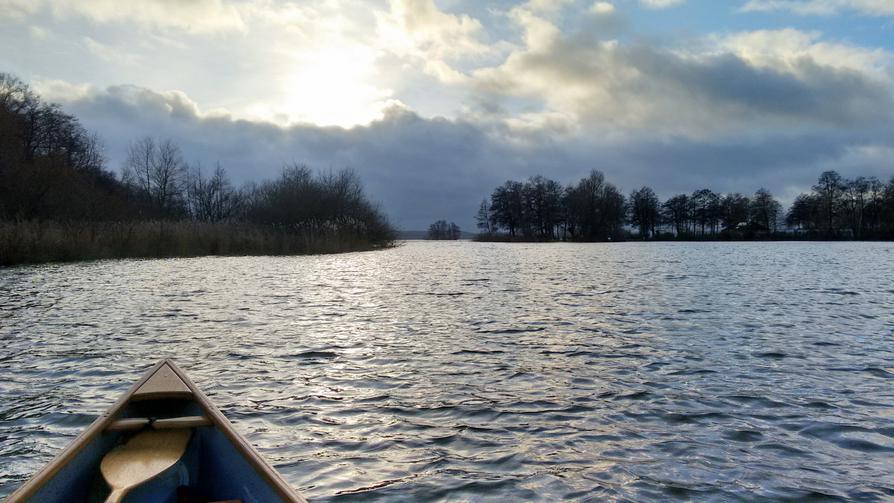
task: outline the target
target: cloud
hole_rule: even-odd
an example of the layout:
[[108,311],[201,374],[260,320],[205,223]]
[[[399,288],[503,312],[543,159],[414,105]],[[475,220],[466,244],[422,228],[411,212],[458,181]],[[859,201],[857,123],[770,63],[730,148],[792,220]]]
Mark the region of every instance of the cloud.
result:
[[[626,17],[609,0],[587,4],[582,17],[565,2],[534,0],[501,10],[475,11],[475,15],[440,8],[432,1],[390,0],[384,9],[361,9],[351,0],[306,5],[265,2],[233,5],[222,0],[200,0],[171,7],[170,17],[157,14],[163,0],[149,0],[113,10],[106,1],[35,0],[43,9],[123,22],[146,10],[142,27],[185,27],[186,20],[202,18],[210,23],[202,29],[240,29],[237,43],[220,44],[216,36],[198,37],[173,30],[151,29],[131,39],[126,27],[103,27],[83,37],[83,19],[50,32],[58,44],[77,34],[65,60],[45,64],[33,75],[52,78],[49,68],[103,85],[124,80],[156,89],[180,88],[210,107],[221,107],[242,118],[348,126],[365,124],[382,117],[388,106],[406,104],[428,115],[441,114],[456,117],[477,106],[503,108],[506,113],[481,120],[502,120],[506,133],[527,136],[537,124],[570,135],[586,129],[614,135],[617,129],[645,129],[669,134],[708,135],[721,131],[820,123],[835,126],[886,118],[885,107],[891,105],[892,56],[886,51],[830,41],[821,34],[790,29],[753,31],[718,35],[663,48],[630,32]],[[17,40],[10,34],[6,40],[27,53],[48,54],[41,39]],[[207,15],[191,16],[194,4],[207,8]]]
[[573,0],[530,0],[518,4],[513,8],[522,9],[540,14],[552,15],[558,13],[567,6],[575,2]]
[[687,0],[640,0],[643,5],[650,8],[661,9],[683,4]]
[[34,39],[39,40],[43,40],[47,39],[49,35],[49,31],[43,28],[36,26],[29,26],[29,35]]
[[56,18],[65,18],[73,16],[81,16],[98,23],[125,22],[152,27],[172,28],[195,33],[238,30],[244,29],[243,20],[235,6],[226,4],[223,0],[192,0],[188,1],[152,0],[143,0],[135,2],[121,2],[114,0],[0,0],[0,12],[5,11],[11,15],[33,14],[42,9],[49,10]]
[[390,10],[387,14],[379,14],[379,36],[388,41],[393,51],[419,55],[438,60],[484,55],[491,51],[490,47],[479,41],[484,32],[481,22],[467,14],[457,15],[444,12],[436,7],[433,0],[389,0]]
[[109,63],[117,64],[134,65],[138,64],[142,60],[139,56],[109,45],[102,43],[91,37],[85,36],[82,40],[85,48],[94,56]]
[[542,174],[566,183],[574,182],[593,168],[600,169],[626,192],[641,185],[652,185],[662,197],[706,187],[719,191],[752,192],[763,185],[788,198],[809,187],[822,169],[840,169],[844,176],[869,175],[890,177],[889,153],[894,150],[894,141],[880,128],[856,126],[846,134],[821,129],[744,135],[716,136],[708,140],[684,137],[668,138],[646,132],[611,138],[584,135],[551,135],[551,128],[564,123],[562,116],[552,116],[553,123],[537,123],[542,117],[515,116],[517,130],[507,135],[505,122],[488,123],[461,119],[425,118],[404,107],[394,106],[370,125],[348,129],[301,124],[284,127],[270,122],[239,120],[224,111],[206,112],[180,91],[158,92],[132,85],[113,86],[101,89],[54,82],[55,97],[88,127],[101,133],[112,168],[120,167],[128,142],[148,134],[172,138],[180,144],[188,161],[209,166],[219,160],[237,182],[275,177],[284,164],[301,161],[317,169],[352,167],[363,178],[369,194],[404,229],[423,229],[433,221],[444,217],[472,230],[476,205],[503,181]]
[[21,19],[35,13],[40,7],[39,2],[32,0],[0,0],[0,18],[7,17],[14,19]]
[[786,10],[801,15],[810,15],[831,16],[847,11],[869,16],[894,16],[894,3],[889,0],[749,0],[740,10],[744,12],[760,12]]
[[[9,47],[0,58],[7,70],[35,79],[65,78],[102,85],[118,82],[136,82],[154,89],[180,88],[210,107],[225,107],[240,117],[346,126],[364,124],[381,116],[385,108],[400,101],[394,96],[397,86],[402,86],[423,67],[443,81],[462,81],[463,73],[442,60],[420,56],[401,58],[400,64],[385,65],[391,55],[376,36],[375,13],[361,0],[341,0],[299,4],[262,0],[254,2],[232,2],[220,0],[121,2],[51,0],[0,0],[0,46]],[[438,39],[441,47],[452,47],[448,40],[458,32],[445,29]],[[458,29],[473,30],[475,22],[458,16]],[[22,7],[13,10],[26,18],[8,19],[14,1]],[[423,22],[412,24],[421,31]],[[442,20],[436,14],[431,22]]]
[[94,91],[89,85],[83,84],[73,84],[64,80],[55,79],[49,80],[39,80],[30,83],[31,87],[45,100],[49,102],[56,102],[69,103],[78,101],[88,97]]
[[844,43],[823,42],[821,32],[804,32],[790,28],[779,30],[760,30],[736,33],[720,37],[711,37],[709,42],[721,50],[735,54],[757,67],[774,68],[781,71],[796,72],[803,61],[809,60],[820,66],[856,72],[883,80],[887,78],[888,71],[894,64],[894,55],[883,49],[869,49]]
[[433,0],[389,0],[389,11],[376,13],[376,39],[373,43],[381,50],[421,68],[424,73],[437,79],[441,84],[459,85],[468,83],[468,76],[462,68],[484,63],[490,59],[498,56],[505,49],[506,43],[487,44],[485,40],[487,33],[479,20],[466,14],[453,14],[438,9]]
[[601,1],[597,1],[590,7],[590,12],[598,15],[602,15],[611,14],[615,12],[615,7],[612,3]]
[[662,48],[640,43],[622,43],[612,40],[603,40],[586,33],[563,33],[554,23],[529,11],[518,11],[513,18],[524,31],[525,46],[511,52],[502,65],[474,70],[474,82],[482,92],[539,101],[544,112],[559,112],[576,118],[581,127],[604,131],[639,129],[694,136],[755,129],[812,126],[845,127],[865,122],[878,123],[894,119],[894,100],[890,75],[891,54],[822,41],[819,34],[807,34],[792,30],[745,32],[731,35],[706,37],[704,43],[682,48]]
[[157,92],[131,85],[111,86],[104,90],[53,82],[54,97],[83,120],[85,126],[100,132],[109,148],[108,155],[113,168],[120,167],[127,144],[134,139],[150,134],[173,138],[181,145],[187,159],[208,166],[219,160],[237,181],[259,180],[276,176],[283,165],[293,162],[304,162],[317,169],[349,167],[356,169],[366,183],[372,198],[383,203],[385,210],[401,225],[407,228],[423,228],[437,218],[447,218],[460,222],[469,222],[472,216],[468,209],[474,207],[490,186],[511,175],[512,165],[500,166],[499,158],[508,152],[491,143],[480,128],[469,123],[442,119],[424,119],[400,106],[390,107],[382,118],[367,126],[349,129],[302,124],[282,126],[268,122],[240,120],[221,112],[205,113],[181,91]]

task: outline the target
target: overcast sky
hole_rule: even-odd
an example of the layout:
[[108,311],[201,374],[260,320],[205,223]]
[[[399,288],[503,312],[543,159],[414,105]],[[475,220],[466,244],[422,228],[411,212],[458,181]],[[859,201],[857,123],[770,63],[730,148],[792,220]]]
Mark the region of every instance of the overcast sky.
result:
[[111,169],[118,170],[128,142],[145,134],[177,140],[187,161],[210,167],[219,160],[237,182],[274,177],[285,163],[297,162],[321,169],[351,167],[361,175],[371,196],[402,229],[421,229],[443,217],[470,230],[478,203],[503,181],[542,174],[568,184],[596,167],[625,192],[649,184],[662,196],[703,188],[750,193],[764,185],[785,202],[809,187],[823,169],[889,179],[894,167],[894,0],[659,0],[487,2],[472,0],[421,0],[304,2],[200,0],[0,0],[0,70],[20,76],[45,98],[59,103],[102,137]]

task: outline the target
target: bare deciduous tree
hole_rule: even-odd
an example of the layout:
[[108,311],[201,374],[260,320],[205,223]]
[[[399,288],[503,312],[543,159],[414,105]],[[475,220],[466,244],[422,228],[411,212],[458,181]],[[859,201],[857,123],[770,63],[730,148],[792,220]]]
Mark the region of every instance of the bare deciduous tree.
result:
[[229,221],[237,217],[243,205],[242,193],[232,186],[223,167],[218,162],[211,178],[205,179],[199,166],[194,167],[188,174],[186,184],[186,200],[189,213],[195,220],[211,222]]
[[129,147],[123,171],[123,178],[145,201],[152,216],[163,217],[175,216],[182,206],[182,194],[186,168],[179,147],[170,139],[159,141],[151,137],[145,137],[132,143]]

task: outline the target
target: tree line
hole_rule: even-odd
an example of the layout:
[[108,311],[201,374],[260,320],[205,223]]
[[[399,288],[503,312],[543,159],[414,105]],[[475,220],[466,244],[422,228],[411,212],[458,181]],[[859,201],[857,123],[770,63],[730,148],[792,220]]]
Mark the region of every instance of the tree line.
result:
[[850,180],[844,178],[834,171],[825,171],[820,177],[810,193],[800,194],[794,201],[786,216],[785,224],[799,232],[815,235],[852,238],[857,239],[894,239],[894,176],[887,184],[874,177],[860,177]]
[[662,202],[653,189],[646,187],[634,190],[626,197],[598,171],[594,170],[577,183],[566,186],[538,175],[523,182],[509,180],[495,189],[489,198],[483,200],[476,215],[480,239],[600,241],[628,239],[763,239],[771,238],[804,239],[894,239],[894,178],[885,184],[873,176],[847,180],[834,171],[823,172],[810,192],[799,195],[787,212],[769,190],[762,188],[749,197],[740,193],[718,193],[706,188],[687,194],[677,194]]
[[[200,164],[186,162],[176,141],[148,136],[130,143],[120,178],[108,168],[100,139],[57,105],[44,102],[29,86],[12,75],[0,73],[0,264],[46,260],[132,256],[161,256],[227,253],[295,253],[375,248],[392,244],[395,234],[385,215],[366,198],[359,177],[351,170],[315,174],[308,167],[296,164],[284,167],[279,178],[235,187],[219,162],[208,174]],[[71,249],[75,241],[83,250]]]

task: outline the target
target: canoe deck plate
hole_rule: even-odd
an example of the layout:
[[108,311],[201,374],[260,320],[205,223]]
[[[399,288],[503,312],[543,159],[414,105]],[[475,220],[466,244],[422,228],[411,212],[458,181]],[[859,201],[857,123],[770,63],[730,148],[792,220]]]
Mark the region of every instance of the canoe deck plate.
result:
[[139,400],[162,398],[189,397],[192,396],[192,392],[186,384],[174,371],[166,362],[159,367],[157,371],[133,393],[132,399]]

